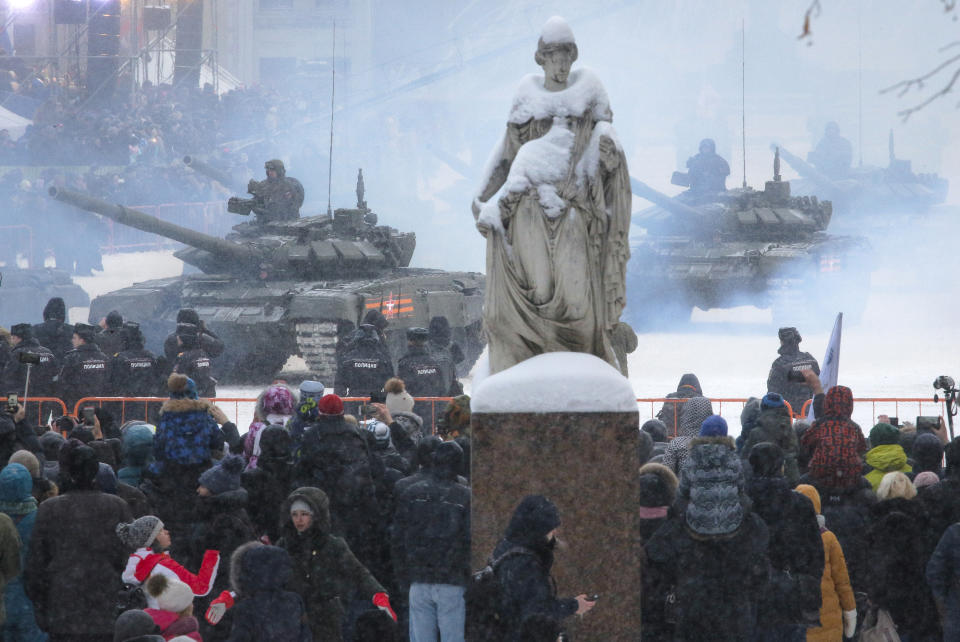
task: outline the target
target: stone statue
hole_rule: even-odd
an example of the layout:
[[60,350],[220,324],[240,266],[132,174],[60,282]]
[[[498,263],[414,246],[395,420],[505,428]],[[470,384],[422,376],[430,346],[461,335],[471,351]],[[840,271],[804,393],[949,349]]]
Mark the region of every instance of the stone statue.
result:
[[589,352],[619,368],[611,342],[611,333],[625,304],[625,269],[629,255],[628,234],[631,198],[626,160],[614,130],[608,97],[599,79],[589,69],[570,70],[579,53],[571,30],[563,18],[553,17],[543,27],[535,57],[545,74],[528,74],[521,82],[509,114],[505,136],[493,152],[480,190],[471,207],[479,230],[487,238],[487,280],[484,316],[492,374],[538,354],[555,351]]

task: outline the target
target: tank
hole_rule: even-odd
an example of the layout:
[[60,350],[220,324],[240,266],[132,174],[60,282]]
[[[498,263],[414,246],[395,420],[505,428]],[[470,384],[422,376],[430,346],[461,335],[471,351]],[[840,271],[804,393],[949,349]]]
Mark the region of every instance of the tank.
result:
[[118,222],[186,244],[174,255],[202,273],[144,282],[97,297],[90,306],[90,320],[96,320],[115,308],[126,318],[139,321],[149,348],[161,354],[163,341],[174,328],[179,308],[195,308],[206,324],[223,339],[228,349],[217,361],[219,376],[229,382],[263,381],[279,372],[291,354],[303,357],[312,376],[332,387],[336,368],[335,349],[338,329],[349,323],[358,324],[368,310],[379,309],[391,323],[386,332],[392,355],[399,357],[406,348],[405,329],[426,325],[434,315],[445,315],[466,357],[460,365],[465,374],[482,352],[481,317],[484,282],[483,274],[408,267],[416,245],[415,235],[377,224],[377,216],[359,196],[357,208],[335,210],[331,215],[303,217],[296,220],[264,223],[244,222],[224,238],[209,236],[79,192],[51,187],[51,197]]
[[818,195],[832,201],[836,214],[835,224],[845,228],[855,226],[865,217],[869,216],[870,229],[886,223],[902,222],[901,217],[926,213],[931,207],[945,203],[950,182],[937,174],[914,174],[910,161],[896,158],[892,131],[889,137],[889,162],[887,167],[863,166],[851,168],[848,176],[837,181],[825,175],[812,165],[780,146],[780,153],[789,166],[800,175],[801,180],[794,181],[794,192],[799,195]]
[[2,267],[0,271],[0,325],[8,328],[13,324],[26,322],[37,323],[41,322],[43,309],[51,297],[62,297],[68,310],[72,307],[87,307],[90,303],[89,296],[81,287],[73,282],[66,271],[48,268],[34,268]]
[[246,185],[242,180],[238,179],[227,172],[213,166],[194,156],[186,155],[182,160],[185,165],[196,172],[214,180],[218,182],[225,187],[234,191],[241,192],[245,191]]
[[870,244],[861,237],[831,235],[826,232],[832,216],[832,203],[807,196],[791,196],[789,182],[780,179],[778,155],[774,162],[774,178],[760,192],[751,188],[727,190],[708,203],[689,205],[657,191],[639,181],[632,180],[633,192],[656,205],[633,215],[631,234],[631,256],[627,272],[627,320],[638,329],[669,325],[688,320],[694,306],[704,310],[748,305],[772,309],[773,319],[793,325],[809,319],[833,320],[837,300],[829,295],[842,292],[845,317],[856,319],[864,310],[869,283],[869,271],[865,266]]

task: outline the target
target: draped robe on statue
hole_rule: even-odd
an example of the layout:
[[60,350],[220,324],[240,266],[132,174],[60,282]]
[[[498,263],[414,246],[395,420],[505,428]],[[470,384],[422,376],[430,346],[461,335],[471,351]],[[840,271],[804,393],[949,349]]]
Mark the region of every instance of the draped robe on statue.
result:
[[[609,336],[625,304],[625,269],[629,254],[628,236],[631,196],[626,160],[611,124],[612,116],[605,91],[593,73],[583,68],[573,71],[565,89],[553,92],[543,89],[543,76],[531,75],[523,80],[513,104],[504,139],[493,153],[479,200],[485,202],[477,222],[487,226],[487,277],[484,318],[489,347],[490,373],[498,372],[532,356],[551,351],[589,352],[618,367]],[[603,154],[599,148],[602,136],[613,141],[613,153]],[[502,195],[495,201],[488,200],[502,187]]]

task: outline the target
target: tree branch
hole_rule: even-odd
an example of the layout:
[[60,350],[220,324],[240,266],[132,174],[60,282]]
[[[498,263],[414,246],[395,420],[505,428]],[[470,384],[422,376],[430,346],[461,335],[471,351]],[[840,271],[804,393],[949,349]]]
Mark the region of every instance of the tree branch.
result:
[[[812,19],[820,16],[821,10],[820,0],[811,0],[809,5],[804,14],[804,17],[802,31],[798,38],[799,40],[812,37],[812,31],[811,27]],[[949,1],[956,2],[956,0],[942,0],[945,2]]]
[[931,95],[927,99],[916,105],[907,109],[897,112],[902,118],[905,123],[912,114],[922,109],[934,101],[950,93],[960,77],[960,66],[954,72],[949,81],[943,88]]

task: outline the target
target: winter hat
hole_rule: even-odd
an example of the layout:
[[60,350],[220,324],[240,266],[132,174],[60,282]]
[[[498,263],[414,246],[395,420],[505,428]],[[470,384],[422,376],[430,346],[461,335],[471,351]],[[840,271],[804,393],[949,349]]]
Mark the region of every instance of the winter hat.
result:
[[176,319],[177,324],[185,323],[200,326],[200,320],[199,315],[196,310],[188,308],[179,309]]
[[133,609],[124,612],[115,620],[113,642],[151,642],[165,639],[160,635],[156,635],[159,629],[151,616],[143,610]]
[[518,505],[513,514],[505,533],[507,539],[517,542],[535,542],[539,544],[548,533],[559,527],[561,523],[559,511],[554,503],[542,495],[527,495]]
[[327,394],[322,397],[317,404],[317,411],[319,415],[328,416],[342,416],[344,413],[344,409],[342,400],[337,394]]
[[[928,470],[929,471],[924,471],[917,474],[913,481],[914,487],[918,489],[939,483],[940,479],[936,473]],[[0,473],[0,480],[2,480],[2,473]]]
[[106,315],[105,322],[107,328],[113,329],[117,329],[123,327],[123,318],[120,312],[116,310],[112,310]]
[[[653,508],[666,507],[671,506],[675,498],[678,482],[676,475],[666,466],[656,463],[647,463],[639,469],[639,486],[638,503],[641,508]],[[641,511],[642,519],[645,511]]]
[[317,400],[321,398],[324,394],[324,384],[321,382],[313,380],[304,380],[299,387],[299,392],[301,401],[310,398]]
[[146,515],[135,520],[129,523],[121,523],[116,526],[116,532],[122,543],[130,550],[136,550],[142,548],[149,547],[156,539],[164,527],[163,522],[157,517],[150,515]]
[[638,454],[641,465],[647,462],[650,458],[653,451],[654,445],[652,437],[647,433],[639,430],[638,435]]
[[646,421],[641,427],[641,431],[649,434],[652,438],[654,442],[667,442],[667,430],[665,424],[660,420],[656,418],[653,418]]
[[177,373],[172,373],[169,377],[167,383],[170,394],[170,398],[177,399],[189,398],[194,400],[198,399],[198,393],[196,383],[190,378],[185,375]]
[[446,479],[455,479],[458,473],[464,457],[464,452],[460,445],[455,441],[449,441],[441,443],[437,446],[432,455],[432,469],[434,474]]
[[36,499],[32,496],[33,481],[28,471],[23,465],[16,463],[10,463],[0,471],[0,512],[13,516],[26,514],[36,509],[37,505]]
[[98,470],[96,478],[96,484],[98,489],[105,494],[117,495],[117,477],[112,467],[105,463],[99,461],[98,466]]
[[784,457],[782,449],[776,444],[769,442],[759,442],[751,448],[748,459],[754,474],[757,477],[776,477],[781,476],[784,463]]
[[98,330],[96,326],[78,323],[74,327],[74,333],[78,336],[85,342],[89,344],[95,342],[96,335]]
[[681,436],[693,437],[699,434],[699,430],[705,419],[712,415],[712,405],[709,399],[701,396],[697,396],[689,399],[681,405],[680,415],[679,432]]
[[912,453],[914,462],[913,471],[919,474],[924,471],[932,471],[937,475],[941,469],[944,449],[941,441],[936,435],[929,433],[922,433],[917,435],[913,443]]
[[186,583],[165,574],[154,574],[149,577],[145,584],[145,589],[148,595],[155,599],[159,610],[175,613],[180,613],[187,609],[193,602],[194,594],[192,590]]
[[29,340],[33,338],[33,329],[31,324],[25,323],[19,323],[10,327],[10,334],[25,340]]
[[383,314],[379,310],[371,309],[365,315],[362,321],[362,325],[367,324],[375,326],[376,329],[381,331],[385,329],[389,326],[389,322]]
[[290,510],[291,515],[296,512],[304,512],[313,515],[313,508],[305,501],[301,499],[296,499],[291,503]]
[[769,392],[761,399],[761,408],[779,408],[785,406],[784,398],[779,393],[773,392]]
[[385,405],[392,415],[401,412],[412,412],[414,407],[414,398],[406,391],[404,381],[396,376],[387,380],[384,385],[383,389],[386,394]]
[[66,308],[64,300],[60,297],[52,297],[47,303],[43,311],[43,317],[44,321],[54,319],[62,322],[66,320]]
[[727,436],[728,430],[727,423],[724,418],[718,415],[711,415],[703,421],[700,428],[699,435],[705,437],[716,437]]
[[69,439],[60,450],[59,455],[61,478],[75,489],[86,490],[92,490],[99,470],[99,462],[95,451],[90,447],[75,439]]
[[429,331],[431,340],[435,342],[445,344],[449,342],[451,338],[451,331],[449,321],[446,317],[441,315],[432,317],[429,324]]
[[228,455],[214,466],[205,471],[199,476],[198,485],[207,488],[213,496],[241,488],[240,478],[245,466],[245,461],[241,455]]
[[896,498],[913,499],[917,493],[915,486],[903,472],[896,471],[887,473],[884,475],[878,487],[876,492],[878,499],[883,500]]
[[23,465],[28,471],[33,479],[41,477],[39,459],[31,452],[23,449],[16,451],[9,457],[9,463],[17,463]]
[[872,447],[876,447],[882,445],[895,445],[899,444],[900,434],[897,428],[888,423],[881,422],[875,425],[871,430],[869,436],[870,442]]
[[269,415],[276,415],[289,416],[293,414],[295,400],[292,392],[287,386],[280,384],[274,384],[269,387],[262,393],[261,402],[263,412],[265,417]]
[[45,459],[49,461],[58,461],[58,454],[65,441],[64,437],[58,432],[52,430],[46,432],[40,436],[39,441],[44,454]]

